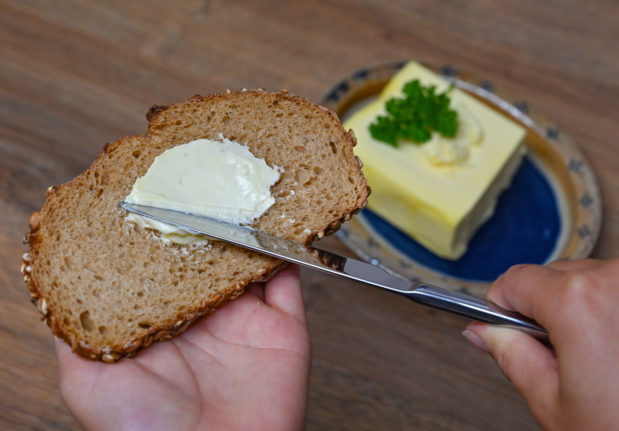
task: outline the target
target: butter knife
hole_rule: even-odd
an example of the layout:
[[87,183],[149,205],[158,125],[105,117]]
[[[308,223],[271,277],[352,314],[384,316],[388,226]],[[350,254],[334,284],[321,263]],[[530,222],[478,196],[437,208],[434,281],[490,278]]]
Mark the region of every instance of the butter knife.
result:
[[134,204],[122,201],[120,207],[138,215],[173,225],[191,233],[200,234],[290,262],[371,285],[407,297],[415,302],[453,313],[482,322],[519,329],[545,342],[549,333],[535,322],[517,313],[506,310],[494,303],[466,294],[450,290],[422,282],[414,281],[386,272],[379,267],[368,263],[304,245],[294,241],[274,236],[267,233],[244,226],[234,225],[206,217],[155,207]]

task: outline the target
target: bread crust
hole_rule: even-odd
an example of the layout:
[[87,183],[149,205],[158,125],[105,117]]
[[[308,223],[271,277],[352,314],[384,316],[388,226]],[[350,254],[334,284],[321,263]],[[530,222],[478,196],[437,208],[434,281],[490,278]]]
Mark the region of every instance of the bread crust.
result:
[[[46,297],[41,285],[42,281],[33,275],[33,267],[45,241],[50,239],[41,236],[42,215],[51,207],[57,205],[56,198],[65,189],[79,188],[80,183],[94,175],[110,154],[121,148],[128,139],[144,139],[148,144],[164,121],[163,116],[172,109],[178,110],[196,103],[207,104],[218,99],[226,99],[232,96],[242,94],[246,97],[263,97],[268,94],[275,101],[285,101],[303,105],[311,103],[299,97],[291,95],[286,92],[270,93],[259,91],[230,92],[205,96],[196,95],[185,101],[171,106],[163,106],[155,105],[150,108],[146,116],[149,122],[147,134],[134,137],[124,138],[104,146],[101,152],[88,169],[69,182],[48,188],[46,192],[46,200],[41,212],[34,212],[29,219],[29,228],[24,241],[28,248],[27,252],[23,254],[21,271],[31,295],[31,301],[40,311],[42,321],[51,328],[53,334],[68,343],[74,352],[86,358],[108,362],[114,362],[122,358],[135,356],[139,350],[149,346],[155,341],[167,340],[185,331],[191,323],[200,317],[211,313],[224,304],[236,298],[244,292],[247,285],[253,282],[259,282],[271,279],[286,263],[272,258],[257,272],[248,277],[238,280],[235,284],[208,300],[194,306],[172,320],[163,321],[153,325],[133,339],[114,345],[102,348],[90,346],[78,338],[77,334],[64,324],[61,310],[56,310],[51,300]],[[302,241],[308,244],[338,230],[340,225],[365,206],[370,191],[364,176],[360,174],[360,187],[366,191],[359,194],[359,199],[352,204],[339,216],[307,232]],[[336,128],[342,127],[337,115],[323,107],[319,107],[327,116]],[[349,131],[344,136],[343,146],[349,146],[351,150],[357,144],[353,132]],[[354,155],[351,162],[355,164],[354,168],[360,172],[361,162]]]

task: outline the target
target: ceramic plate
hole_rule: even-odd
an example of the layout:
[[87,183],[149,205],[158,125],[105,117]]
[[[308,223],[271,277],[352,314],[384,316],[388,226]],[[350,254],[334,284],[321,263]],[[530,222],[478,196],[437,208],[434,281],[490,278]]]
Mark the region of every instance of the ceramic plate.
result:
[[[479,295],[484,295],[490,283],[511,266],[520,263],[545,263],[553,260],[587,257],[592,250],[598,235],[601,221],[601,206],[599,189],[592,169],[575,143],[555,126],[531,110],[526,102],[513,96],[489,82],[447,66],[437,67],[425,64],[459,88],[471,94],[492,108],[520,123],[527,129],[526,142],[529,151],[509,188],[500,196],[493,216],[474,235],[465,254],[457,261],[446,260],[437,256],[369,209],[364,210],[341,228],[338,235],[353,251],[368,262],[413,279],[420,279],[446,287]],[[343,119],[375,97],[405,62],[362,68],[335,85],[324,97],[321,103],[337,113]]]

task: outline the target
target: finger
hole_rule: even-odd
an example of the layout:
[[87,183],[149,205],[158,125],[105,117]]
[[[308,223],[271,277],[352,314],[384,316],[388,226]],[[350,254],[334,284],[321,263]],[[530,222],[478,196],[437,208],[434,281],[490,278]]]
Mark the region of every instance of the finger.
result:
[[60,380],[61,393],[66,402],[70,398],[79,397],[79,389],[92,387],[96,382],[102,369],[106,365],[99,362],[93,361],[83,358],[72,352],[70,345],[55,336],[55,340],[54,345],[58,360]]
[[591,259],[581,259],[573,260],[561,259],[547,264],[545,267],[560,271],[578,271],[595,269],[599,267],[605,263],[599,260]]
[[71,347],[64,341],[54,336],[54,345],[58,360],[60,374],[61,378],[74,376],[81,373],[89,370],[98,364],[97,362],[91,361],[81,357],[71,351]]
[[492,284],[487,295],[487,299],[509,310],[516,311],[535,320],[547,329],[551,330],[563,283],[564,272],[537,265],[517,265],[512,267]]
[[552,412],[558,398],[558,386],[559,382],[557,364],[554,354],[537,340],[522,332],[517,330],[482,324],[476,322],[469,325],[463,334],[470,341],[478,347],[488,352],[495,360],[503,373],[523,396],[526,400],[532,412],[541,423],[545,422],[544,417]]
[[266,283],[265,290],[265,302],[269,305],[277,308],[287,313],[292,315],[301,321],[305,323],[305,314],[301,288],[300,283],[299,269],[297,265],[289,265],[282,270],[272,279]]
[[246,291],[248,294],[253,295],[264,301],[265,298],[264,285],[263,283],[253,283],[251,284],[250,284]]

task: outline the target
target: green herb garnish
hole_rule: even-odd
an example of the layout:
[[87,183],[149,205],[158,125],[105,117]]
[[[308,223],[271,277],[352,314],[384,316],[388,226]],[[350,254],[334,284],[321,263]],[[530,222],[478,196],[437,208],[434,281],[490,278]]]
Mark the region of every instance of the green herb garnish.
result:
[[403,88],[404,98],[392,98],[387,101],[385,107],[388,115],[377,117],[376,121],[369,126],[370,133],[376,139],[397,148],[399,139],[409,140],[417,144],[423,143],[430,140],[432,132],[435,131],[446,137],[454,137],[458,128],[458,116],[456,111],[449,108],[450,101],[448,94],[452,87],[442,93],[436,94],[436,86],[422,86],[418,78],[405,84]]

